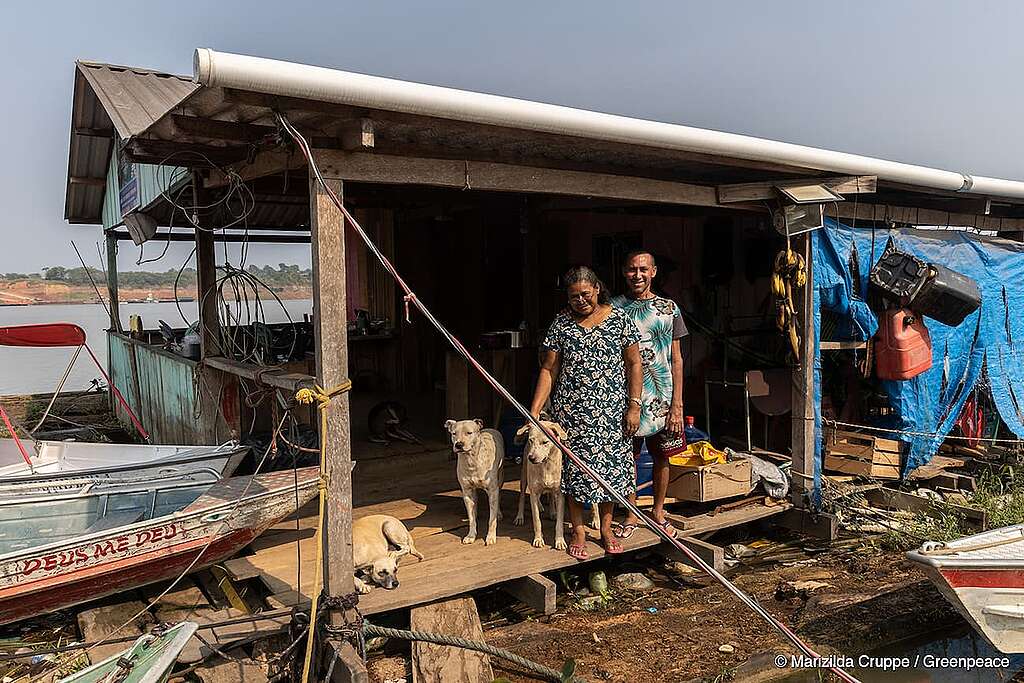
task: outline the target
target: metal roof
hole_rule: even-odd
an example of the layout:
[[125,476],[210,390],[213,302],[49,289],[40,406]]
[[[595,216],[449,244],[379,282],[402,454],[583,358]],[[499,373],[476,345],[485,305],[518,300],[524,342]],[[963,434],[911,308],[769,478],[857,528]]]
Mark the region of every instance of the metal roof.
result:
[[82,61],[76,62],[65,207],[65,219],[72,223],[100,223],[106,186],[105,181],[115,140],[131,138],[141,133],[174,108],[199,87],[191,78],[144,69]]

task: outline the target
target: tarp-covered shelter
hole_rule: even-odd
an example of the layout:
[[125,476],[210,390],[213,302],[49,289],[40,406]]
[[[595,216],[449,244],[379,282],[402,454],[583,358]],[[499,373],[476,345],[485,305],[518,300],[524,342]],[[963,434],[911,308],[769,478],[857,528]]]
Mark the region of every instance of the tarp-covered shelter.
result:
[[[932,368],[908,381],[883,381],[894,411],[888,424],[874,425],[893,428],[896,436],[907,443],[904,471],[908,472],[928,461],[954,426],[967,399],[984,376],[1000,418],[1015,435],[1024,439],[1024,315],[1024,243],[960,230],[864,228],[829,220],[826,228],[814,234],[815,294],[820,304],[815,317],[816,338],[821,339],[821,311],[836,313],[844,325],[841,333],[850,341],[871,339],[878,327],[876,313],[868,303],[868,275],[889,244],[926,262],[936,262],[976,280],[983,296],[981,306],[954,328],[926,317],[932,345]],[[816,381],[816,406],[821,403],[821,380]],[[820,347],[816,349],[816,371],[820,374]]]

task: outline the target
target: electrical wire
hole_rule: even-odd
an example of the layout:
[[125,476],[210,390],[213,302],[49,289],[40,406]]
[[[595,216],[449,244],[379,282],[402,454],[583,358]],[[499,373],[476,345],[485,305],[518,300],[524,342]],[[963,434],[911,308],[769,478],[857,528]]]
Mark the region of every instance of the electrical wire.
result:
[[[733,594],[737,599],[763,619],[767,624],[782,635],[802,653],[814,659],[820,659],[819,655],[787,626],[773,616],[753,598],[745,593],[686,546],[682,541],[667,533],[664,529],[606,481],[584,461],[567,447],[538,420],[499,382],[484,368],[466,348],[433,314],[406,283],[389,259],[384,255],[324,179],[307,141],[282,113],[276,113],[277,119],[286,132],[293,138],[305,157],[310,170],[333,203],[385,269],[403,290],[407,314],[410,305],[416,307],[460,355],[464,357],[485,380],[498,393],[531,424],[547,436],[572,463],[598,484],[654,533],[674,547]],[[848,683],[858,683],[857,679],[838,666],[829,669]]]

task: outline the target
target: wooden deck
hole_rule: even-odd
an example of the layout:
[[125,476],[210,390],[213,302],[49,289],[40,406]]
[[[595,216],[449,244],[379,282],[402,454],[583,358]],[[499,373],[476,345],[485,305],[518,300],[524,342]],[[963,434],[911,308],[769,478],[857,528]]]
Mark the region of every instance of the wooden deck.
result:
[[[554,523],[544,516],[544,537],[548,547],[532,548],[533,533],[527,505],[525,526],[513,526],[518,499],[518,471],[507,471],[501,503],[503,518],[499,523],[497,544],[484,547],[481,534],[472,546],[460,543],[467,523],[460,491],[456,490],[455,465],[446,451],[361,462],[354,471],[355,518],[371,514],[390,514],[404,521],[425,559],[403,558],[399,572],[400,588],[391,591],[378,588],[360,598],[360,610],[367,615],[417,605],[526,576],[577,564],[571,556],[551,548]],[[252,554],[227,561],[224,566],[233,579],[260,579],[270,591],[272,606],[286,606],[308,602],[315,579],[315,506],[308,505],[295,516],[276,525],[251,545]],[[682,536],[693,536],[771,516],[790,508],[786,503],[770,507],[755,501],[745,506],[686,518],[684,526],[676,517]],[[644,528],[622,544],[627,552],[657,545],[661,540]],[[590,531],[589,556],[592,561],[605,556],[595,531]],[[486,505],[481,505],[479,523],[481,530],[486,526]]]

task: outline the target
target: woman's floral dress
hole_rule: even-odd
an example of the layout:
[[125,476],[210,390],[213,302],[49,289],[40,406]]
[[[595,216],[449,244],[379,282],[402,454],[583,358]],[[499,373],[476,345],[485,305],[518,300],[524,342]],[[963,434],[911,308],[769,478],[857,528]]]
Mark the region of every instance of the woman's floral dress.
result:
[[[623,353],[625,348],[640,341],[640,334],[633,321],[620,310],[613,308],[606,319],[591,329],[580,326],[566,310],[558,314],[547,331],[542,347],[561,353],[560,369],[551,400],[553,417],[566,430],[568,447],[624,496],[635,491],[635,473],[631,439],[624,436],[623,425],[627,402],[626,374]],[[614,500],[612,496],[564,457],[561,491],[581,503],[594,503]]]

